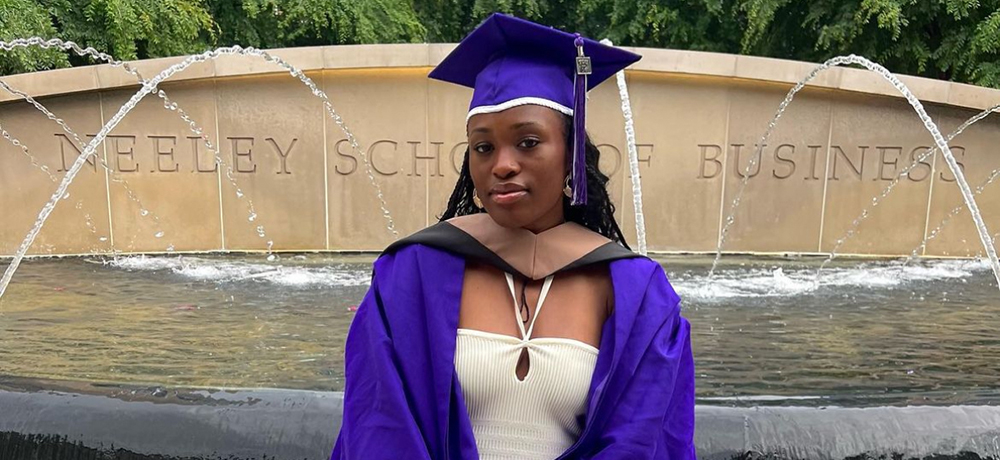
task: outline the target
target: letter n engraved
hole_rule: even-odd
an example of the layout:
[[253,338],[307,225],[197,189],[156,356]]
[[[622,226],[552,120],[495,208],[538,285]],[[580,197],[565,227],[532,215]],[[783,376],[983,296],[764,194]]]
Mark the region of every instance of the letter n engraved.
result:
[[[59,144],[60,148],[61,168],[57,172],[65,172],[69,169],[68,165],[72,164],[82,152],[65,133],[56,133],[55,136],[60,139]],[[96,172],[96,160],[93,155],[86,159],[86,162],[91,165],[94,171]],[[67,152],[66,148],[67,144],[71,150],[69,159],[67,156]]]
[[831,175],[831,180],[840,180],[838,175],[839,169],[840,159],[847,163],[848,167],[855,173],[860,181],[863,177],[865,162],[865,158],[868,146],[859,146],[858,148],[861,154],[858,163],[856,163],[850,159],[840,146],[831,146],[835,151],[833,161],[833,165]]

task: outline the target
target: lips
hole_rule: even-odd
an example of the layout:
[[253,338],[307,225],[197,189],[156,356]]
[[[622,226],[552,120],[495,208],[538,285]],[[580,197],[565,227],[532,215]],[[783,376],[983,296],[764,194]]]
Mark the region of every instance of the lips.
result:
[[495,204],[502,205],[511,205],[523,199],[527,194],[527,188],[521,184],[511,183],[502,183],[492,187],[490,191],[490,197]]

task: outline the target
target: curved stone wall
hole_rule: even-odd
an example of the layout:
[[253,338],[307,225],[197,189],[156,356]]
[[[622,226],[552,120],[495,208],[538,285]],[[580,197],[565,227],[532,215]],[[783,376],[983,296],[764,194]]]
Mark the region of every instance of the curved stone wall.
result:
[[[286,251],[378,251],[392,240],[361,156],[306,86],[259,58],[229,56],[195,65],[161,87],[206,132],[233,174],[216,166],[206,145],[155,95],[145,98],[97,150],[112,172],[93,161],[87,164],[34,244],[32,254],[79,254],[95,252],[250,251],[272,249]],[[645,58],[627,72],[637,137],[650,251],[712,252],[756,143],[787,91],[815,65],[743,56],[637,48]],[[879,76],[859,69],[837,68],[823,73],[796,98],[780,121],[750,179],[724,250],[731,252],[778,253],[821,253],[830,250],[859,214],[917,156],[934,143],[905,100]],[[452,189],[464,150],[464,118],[471,91],[425,78],[453,45],[378,45],[286,49],[271,51],[305,71],[329,97],[367,156],[400,236],[434,223]],[[80,150],[69,134],[30,105],[5,92],[0,97],[0,126],[24,144],[36,165],[19,146],[0,140],[0,255],[12,254],[57,185],[40,167],[45,165],[58,180]],[[962,201],[954,180],[938,154],[905,173],[895,191],[870,216],[840,252],[863,255],[907,255]],[[118,67],[92,66],[5,77],[2,81],[33,96],[87,140],[139,89],[134,78]],[[605,155],[602,160],[627,238],[634,242],[634,219],[622,116],[613,80],[591,92],[588,128]],[[904,76],[945,135],[978,112],[1000,102],[1000,91]],[[951,144],[974,189],[1000,166],[1000,124],[994,115],[968,129]],[[936,256],[970,256],[980,249],[969,213],[957,215],[921,253]],[[992,232],[1000,231],[1000,189],[988,186],[978,200]],[[173,58],[132,63],[148,78],[181,59]]]

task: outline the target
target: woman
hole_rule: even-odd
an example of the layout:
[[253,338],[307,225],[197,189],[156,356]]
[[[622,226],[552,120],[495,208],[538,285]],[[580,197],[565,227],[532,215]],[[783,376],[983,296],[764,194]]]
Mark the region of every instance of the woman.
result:
[[344,421],[333,459],[693,459],[693,367],[687,321],[679,315],[679,300],[657,263],[628,251],[605,188],[608,178],[597,169],[599,153],[584,132],[586,91],[640,58],[634,54],[499,13],[478,26],[429,76],[474,88],[467,126],[469,146],[459,180],[440,223],[392,244],[375,263],[372,284],[347,335]]

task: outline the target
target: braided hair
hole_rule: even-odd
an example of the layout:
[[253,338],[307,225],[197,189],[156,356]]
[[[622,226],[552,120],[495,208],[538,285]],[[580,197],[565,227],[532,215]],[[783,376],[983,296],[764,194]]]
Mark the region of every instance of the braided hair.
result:
[[[587,134],[585,148],[587,187],[587,204],[583,206],[571,206],[568,198],[563,198],[563,209],[566,220],[579,224],[629,249],[629,247],[614,217],[615,207],[610,198],[606,188],[609,178],[598,169],[600,151]],[[469,169],[469,151],[467,147],[457,183],[447,204],[447,208],[439,220],[443,221],[454,217],[486,212],[473,204],[474,186]],[[564,136],[567,146],[572,145],[572,118],[564,115]]]

